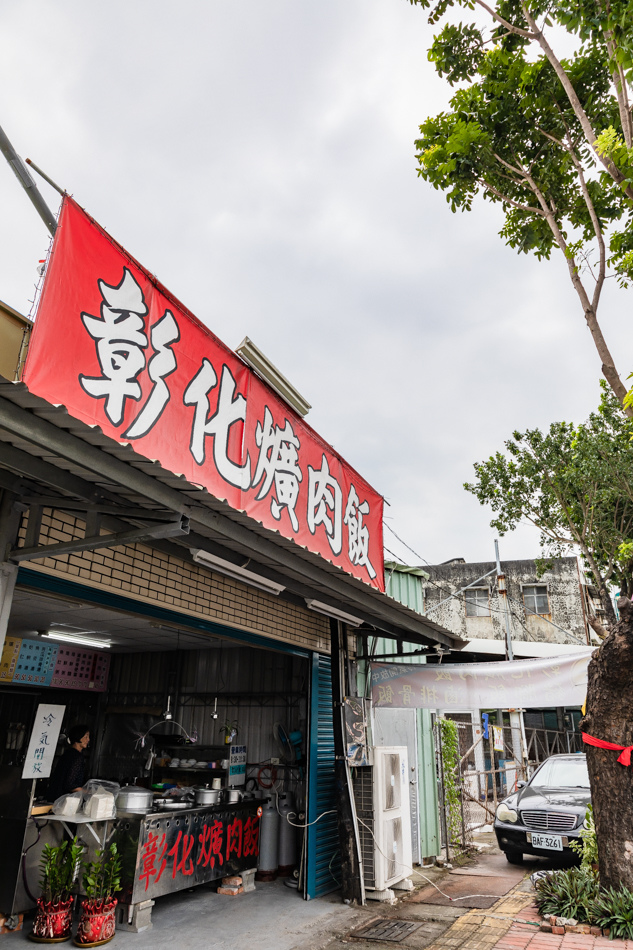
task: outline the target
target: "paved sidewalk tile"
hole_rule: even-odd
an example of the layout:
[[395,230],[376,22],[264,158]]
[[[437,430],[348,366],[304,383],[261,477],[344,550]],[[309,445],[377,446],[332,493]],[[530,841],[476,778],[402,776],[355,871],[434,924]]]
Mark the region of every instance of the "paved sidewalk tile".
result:
[[494,946],[494,950],[604,950],[609,947],[613,950],[633,950],[633,941],[617,939],[612,940],[602,937],[597,937],[587,934],[566,933],[565,935],[559,935],[542,932],[533,928],[532,933],[527,932],[524,925],[515,921]]
[[611,939],[584,934],[568,933],[560,935],[540,931],[539,926],[541,918],[533,901],[533,892],[521,890],[519,885],[505,897],[500,898],[490,909],[473,909],[459,918],[441,938],[428,946],[426,950],[608,950],[633,950],[633,940]]

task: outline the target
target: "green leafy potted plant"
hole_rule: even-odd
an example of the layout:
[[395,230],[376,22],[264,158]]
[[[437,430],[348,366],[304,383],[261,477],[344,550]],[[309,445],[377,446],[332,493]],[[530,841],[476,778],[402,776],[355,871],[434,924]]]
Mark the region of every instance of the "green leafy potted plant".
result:
[[79,925],[74,941],[76,945],[84,947],[94,947],[107,943],[114,936],[116,920],[115,913],[117,902],[115,895],[121,888],[121,859],[113,842],[109,847],[97,851],[94,861],[84,863],[83,884],[86,896],[82,899]]
[[580,840],[571,841],[569,845],[581,858],[581,867],[598,870],[598,855],[596,831],[592,805],[588,804],[586,811],[586,815],[580,833]]
[[37,942],[53,943],[67,941],[71,936],[73,897],[71,893],[77,877],[83,848],[74,837],[72,843],[66,840],[56,847],[46,843],[43,849],[40,862],[40,879],[41,897],[37,899],[37,910],[30,938]]

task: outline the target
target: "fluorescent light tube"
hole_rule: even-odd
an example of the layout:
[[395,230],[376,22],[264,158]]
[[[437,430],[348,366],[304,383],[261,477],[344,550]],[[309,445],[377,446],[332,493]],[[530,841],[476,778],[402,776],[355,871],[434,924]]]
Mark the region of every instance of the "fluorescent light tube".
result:
[[361,625],[364,621],[350,614],[324,603],[311,599],[306,598],[306,602],[308,609],[335,619],[340,620],[351,626],[357,627]]
[[262,576],[200,549],[189,549],[194,561],[203,565],[218,573],[240,581],[265,592],[275,595],[279,595],[285,589],[285,585],[277,583]]
[[64,633],[50,630],[43,634],[45,638],[67,642],[73,644],[86,646],[94,648],[110,648],[112,641],[109,639],[98,639],[85,636]]

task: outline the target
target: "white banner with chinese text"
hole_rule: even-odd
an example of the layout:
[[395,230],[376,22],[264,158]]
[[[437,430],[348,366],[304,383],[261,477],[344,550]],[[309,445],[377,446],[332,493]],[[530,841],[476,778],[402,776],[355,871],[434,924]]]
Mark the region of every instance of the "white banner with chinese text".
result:
[[484,663],[411,665],[390,663],[371,663],[373,704],[380,707],[421,708],[453,710],[499,708],[508,709],[527,707],[581,706],[585,701],[587,682],[587,667],[594,648],[579,648],[578,652],[564,656],[512,661],[501,661]]

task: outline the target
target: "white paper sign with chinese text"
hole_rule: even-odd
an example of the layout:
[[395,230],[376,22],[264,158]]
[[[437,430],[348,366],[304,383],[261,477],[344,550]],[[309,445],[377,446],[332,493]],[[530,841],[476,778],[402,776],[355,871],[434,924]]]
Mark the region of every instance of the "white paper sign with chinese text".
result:
[[231,745],[230,749],[228,785],[232,787],[244,785],[246,780],[247,747],[244,745]]
[[54,757],[65,710],[65,705],[39,704],[37,711],[22,774],[22,779],[45,778],[50,776]]
[[492,726],[493,736],[493,745],[494,751],[504,751],[503,729],[498,726]]

